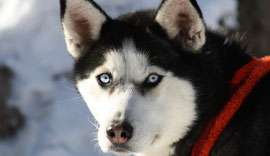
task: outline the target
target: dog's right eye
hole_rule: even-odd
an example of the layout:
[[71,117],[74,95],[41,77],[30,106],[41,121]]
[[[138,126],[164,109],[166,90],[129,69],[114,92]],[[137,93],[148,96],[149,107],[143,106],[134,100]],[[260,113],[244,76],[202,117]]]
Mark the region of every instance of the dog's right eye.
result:
[[104,87],[105,86],[109,85],[111,83],[112,79],[112,78],[111,74],[107,73],[102,73],[104,74],[101,74],[97,76],[97,80],[100,85]]

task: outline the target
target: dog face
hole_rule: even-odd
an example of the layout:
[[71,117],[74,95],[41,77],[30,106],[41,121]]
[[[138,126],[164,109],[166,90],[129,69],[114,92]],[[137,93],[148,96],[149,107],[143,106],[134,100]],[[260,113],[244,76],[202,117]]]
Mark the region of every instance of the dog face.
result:
[[[68,49],[75,60],[74,76],[76,85],[79,92],[87,104],[92,113],[100,125],[98,133],[98,140],[102,151],[126,154],[135,153],[139,154],[144,153],[154,153],[155,150],[161,155],[169,155],[168,150],[173,143],[184,137],[187,132],[197,117],[196,108],[196,90],[191,81],[189,81],[187,74],[192,65],[187,59],[199,52],[199,49],[205,44],[205,28],[199,11],[190,0],[173,0],[163,1],[158,11],[140,12],[129,17],[124,16],[117,19],[113,20],[92,1],[78,0],[61,0],[61,8],[62,22]],[[169,42],[177,42],[181,48],[182,54]],[[141,23],[139,17],[145,18],[146,24],[142,19]],[[186,68],[182,67],[185,63]]]
[[[130,152],[140,152],[144,151],[159,140],[167,140],[171,142],[175,142],[175,138],[183,137],[185,133],[195,117],[194,92],[193,86],[186,80],[177,78],[171,73],[156,65],[152,65],[149,60],[147,55],[138,51],[135,47],[133,42],[131,40],[123,42],[123,47],[117,50],[110,50],[104,54],[104,63],[96,68],[84,79],[78,81],[77,85],[79,91],[97,120],[100,124],[98,138],[101,149],[106,152],[114,150],[120,152],[123,150]],[[124,147],[113,145],[108,138],[106,131],[112,125],[116,125],[124,122],[128,122],[132,126],[133,130],[132,136]],[[180,121],[177,120],[181,117]]]

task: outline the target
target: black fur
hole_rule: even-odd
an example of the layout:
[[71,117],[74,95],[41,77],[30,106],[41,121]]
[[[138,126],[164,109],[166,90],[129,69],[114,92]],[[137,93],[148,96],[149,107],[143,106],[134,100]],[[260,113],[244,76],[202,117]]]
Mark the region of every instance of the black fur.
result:
[[[244,65],[251,61],[252,57],[246,53],[246,48],[234,39],[228,39],[220,33],[209,30],[206,33],[206,43],[200,53],[196,54],[184,50],[179,43],[168,38],[166,34],[158,24],[154,20],[156,13],[155,9],[127,14],[114,20],[109,20],[103,25],[100,39],[90,47],[88,52],[76,62],[74,70],[74,79],[77,81],[86,77],[85,73],[89,73],[104,62],[104,53],[110,49],[120,49],[124,40],[131,39],[134,41],[136,48],[149,56],[150,62],[176,74],[177,76],[182,77],[192,82],[198,92],[197,103],[197,111],[199,115],[198,119],[184,138],[172,145],[176,147],[175,156],[183,156],[190,155],[195,142],[196,142],[209,119],[216,113],[220,111],[229,99],[231,95],[230,87],[228,83],[236,71]],[[270,155],[270,97],[270,73],[262,79],[245,101],[239,112],[235,116],[219,138],[210,155],[218,156],[249,155]],[[201,16],[201,12],[195,0],[191,2],[196,8]],[[224,45],[225,40],[229,41]]]
[[60,0],[60,12],[61,20],[63,20],[66,9],[66,0]]

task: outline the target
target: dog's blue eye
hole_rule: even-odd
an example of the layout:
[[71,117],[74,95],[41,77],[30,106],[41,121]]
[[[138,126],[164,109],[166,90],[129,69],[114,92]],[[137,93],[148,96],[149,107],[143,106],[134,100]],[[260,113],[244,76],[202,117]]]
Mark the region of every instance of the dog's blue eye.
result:
[[163,78],[163,76],[153,73],[149,75],[146,79],[143,84],[143,89],[148,89],[156,87],[162,80]]
[[105,74],[102,74],[98,76],[97,77],[98,81],[100,85],[107,85],[111,83],[111,75],[107,73],[103,73]]
[[155,83],[159,80],[159,76],[155,74],[151,74],[148,78],[147,82],[150,83]]
[[150,74],[147,79],[147,83],[150,84],[154,84],[160,82],[161,78],[162,77],[156,74]]

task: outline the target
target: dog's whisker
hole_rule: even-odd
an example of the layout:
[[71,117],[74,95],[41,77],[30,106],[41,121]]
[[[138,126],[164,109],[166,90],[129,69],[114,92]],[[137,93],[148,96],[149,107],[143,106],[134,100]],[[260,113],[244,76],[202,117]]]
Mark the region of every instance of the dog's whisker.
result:
[[92,142],[94,142],[98,141],[98,138],[94,138],[96,139],[92,139]]
[[89,137],[91,138],[95,137],[93,138],[97,138],[98,134],[98,132],[94,132],[90,134]]
[[64,85],[66,84],[61,83],[61,84],[64,88],[68,89],[77,93],[77,90],[71,87]]
[[94,146],[94,149],[95,151],[100,148],[99,142],[98,144],[97,142]]
[[89,116],[88,118],[88,122],[96,128],[96,130],[99,130],[99,125],[95,120],[95,123],[92,122]]
[[80,97],[76,97],[74,98],[69,99],[65,100],[59,101],[56,103],[61,103],[68,102],[76,100],[82,100],[82,98]]

